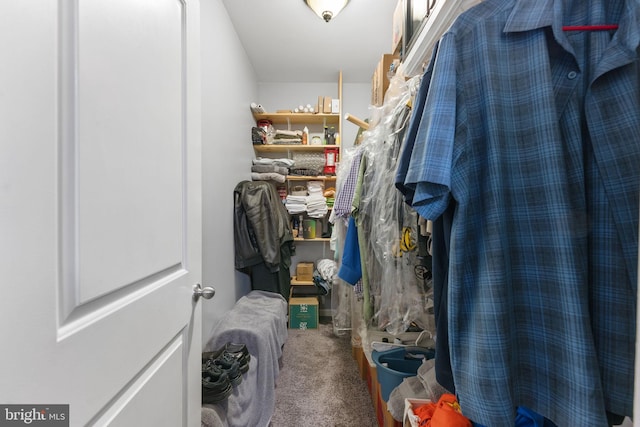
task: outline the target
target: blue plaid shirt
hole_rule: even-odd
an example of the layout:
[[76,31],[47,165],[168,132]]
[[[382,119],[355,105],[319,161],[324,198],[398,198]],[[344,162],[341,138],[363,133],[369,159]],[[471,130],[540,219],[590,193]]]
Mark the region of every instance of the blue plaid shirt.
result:
[[[605,410],[624,415],[632,415],[636,307],[640,165],[640,68],[638,60],[640,1],[488,0],[462,14],[440,40],[428,92],[414,143],[404,145],[412,151],[407,163],[400,165],[399,176],[406,171],[402,192],[411,195],[414,208],[426,219],[438,219],[452,200],[457,204],[451,232],[448,303],[449,343],[454,382],[463,413],[475,422],[492,427],[513,427],[517,405],[533,409],[562,427],[607,426]],[[617,31],[564,32],[562,25],[617,23]]]

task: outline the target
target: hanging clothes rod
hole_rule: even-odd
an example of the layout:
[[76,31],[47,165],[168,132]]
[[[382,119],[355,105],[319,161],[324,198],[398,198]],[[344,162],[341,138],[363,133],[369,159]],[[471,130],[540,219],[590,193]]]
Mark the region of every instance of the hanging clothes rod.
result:
[[618,29],[618,25],[614,24],[605,24],[601,25],[591,25],[569,26],[562,26],[563,31],[607,31],[614,30]]
[[369,130],[369,124],[363,120],[351,115],[347,112],[344,117],[347,120],[357,125],[361,128],[365,130]]

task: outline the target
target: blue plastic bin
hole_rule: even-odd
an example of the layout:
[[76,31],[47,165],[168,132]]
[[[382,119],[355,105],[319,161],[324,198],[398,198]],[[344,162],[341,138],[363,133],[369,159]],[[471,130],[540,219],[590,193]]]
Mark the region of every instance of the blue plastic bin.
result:
[[403,379],[409,377],[417,375],[417,371],[423,361],[434,358],[435,354],[434,350],[417,347],[401,347],[380,352],[372,350],[372,357],[376,366],[377,377],[381,390],[381,395],[384,401],[388,401],[391,391],[396,387],[402,383]]

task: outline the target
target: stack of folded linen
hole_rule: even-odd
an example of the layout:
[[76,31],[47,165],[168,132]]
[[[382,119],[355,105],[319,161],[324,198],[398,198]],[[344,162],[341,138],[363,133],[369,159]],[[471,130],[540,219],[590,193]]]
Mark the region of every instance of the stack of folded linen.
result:
[[306,200],[307,210],[309,217],[316,218],[320,218],[325,216],[328,212],[328,208],[326,203],[326,199],[323,194],[323,190],[324,186],[322,182],[316,181],[310,181],[308,184],[308,191],[309,195]]
[[306,207],[309,217],[316,218],[320,218],[324,217],[327,213],[328,209],[325,198],[321,195],[309,195],[307,199]]
[[294,163],[293,159],[285,158],[268,158],[258,157],[252,161],[254,165],[274,165],[289,168],[293,167]]
[[287,195],[285,202],[285,206],[289,214],[298,214],[306,212],[307,208],[306,200],[307,202],[307,196],[303,196]]
[[302,144],[303,131],[299,130],[294,131],[284,130],[276,130],[270,141],[267,143],[274,144]]
[[290,167],[293,166],[293,160],[284,158],[282,159],[258,158],[253,160],[253,164],[251,170],[251,177],[253,181],[275,181],[280,183],[284,183]]

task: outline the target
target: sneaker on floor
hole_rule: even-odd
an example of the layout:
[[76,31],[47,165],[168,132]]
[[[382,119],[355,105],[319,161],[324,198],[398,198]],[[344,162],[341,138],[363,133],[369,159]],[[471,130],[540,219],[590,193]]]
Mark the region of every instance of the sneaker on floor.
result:
[[232,385],[236,386],[240,384],[242,380],[242,373],[240,369],[240,363],[230,354],[225,352],[223,348],[216,351],[204,353],[202,354],[203,360],[203,371],[207,369],[207,366],[216,366],[227,374]]
[[202,353],[202,361],[203,365],[207,360],[215,360],[221,358],[225,354],[234,358],[238,362],[240,373],[243,374],[247,372],[249,368],[250,355],[247,350],[246,346],[243,344],[234,344],[228,343],[223,347],[215,351],[205,352]]
[[227,398],[232,393],[233,387],[226,372],[225,372],[217,366],[210,364],[205,368],[203,365],[202,376],[202,403],[217,403]]
[[240,369],[242,373],[246,373],[249,368],[249,362],[251,357],[245,344],[240,344],[230,342],[225,344],[224,351],[232,355],[240,364]]
[[230,381],[233,386],[239,385],[242,381],[242,373],[240,369],[240,364],[233,356],[226,352],[222,352],[222,354],[213,360],[213,363],[221,368],[225,372],[228,374]]

